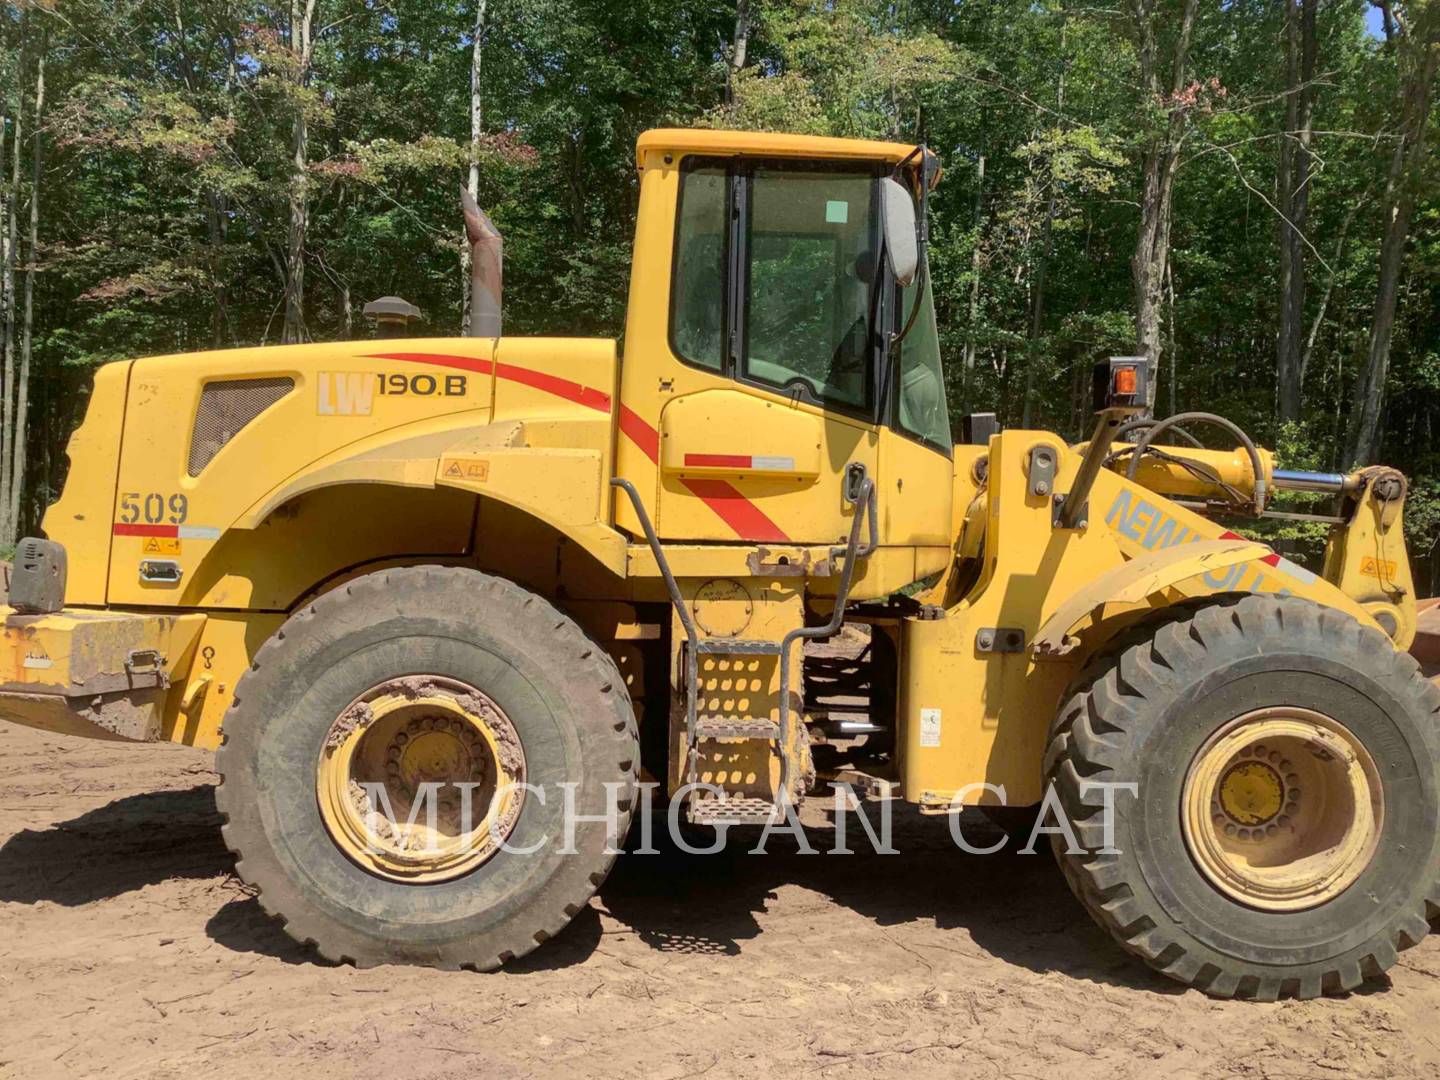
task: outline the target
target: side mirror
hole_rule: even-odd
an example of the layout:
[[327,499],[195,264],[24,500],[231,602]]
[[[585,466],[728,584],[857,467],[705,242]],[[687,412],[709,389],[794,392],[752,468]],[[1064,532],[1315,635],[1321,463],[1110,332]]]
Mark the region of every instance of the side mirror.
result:
[[915,203],[911,194],[899,181],[886,177],[881,183],[881,207],[886,255],[891,272],[899,285],[908,286],[914,282],[919,259]]

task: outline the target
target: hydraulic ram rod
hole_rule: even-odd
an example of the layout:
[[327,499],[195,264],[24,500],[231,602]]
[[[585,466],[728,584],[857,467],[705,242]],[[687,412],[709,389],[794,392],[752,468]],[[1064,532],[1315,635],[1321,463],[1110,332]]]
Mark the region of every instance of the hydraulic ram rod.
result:
[[1338,473],[1275,469],[1272,474],[1272,483],[1276,488],[1285,490],[1335,494],[1352,492],[1360,488],[1362,482],[1358,476]]

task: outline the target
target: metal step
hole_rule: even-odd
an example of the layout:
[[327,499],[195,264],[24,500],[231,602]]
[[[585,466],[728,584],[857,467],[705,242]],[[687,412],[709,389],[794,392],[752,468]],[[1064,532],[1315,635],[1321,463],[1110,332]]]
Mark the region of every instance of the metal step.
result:
[[774,741],[780,739],[780,729],[778,723],[757,719],[739,720],[724,718],[699,718],[696,723],[696,739],[734,738],[755,739]]
[[781,651],[780,642],[715,637],[717,638],[702,638],[697,642],[696,649],[698,654],[741,655],[779,655]]
[[765,799],[738,796],[721,798],[691,799],[688,806],[688,820],[694,824],[721,825],[764,825],[781,818],[779,807]]

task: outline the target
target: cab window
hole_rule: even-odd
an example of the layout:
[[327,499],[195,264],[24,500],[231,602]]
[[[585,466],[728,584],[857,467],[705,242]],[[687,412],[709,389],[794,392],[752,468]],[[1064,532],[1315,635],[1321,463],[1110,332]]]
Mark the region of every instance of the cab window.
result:
[[727,237],[727,179],[724,167],[710,166],[685,172],[678,214],[671,307],[672,346],[677,355],[688,362],[717,371],[723,367],[725,326]]
[[875,284],[875,253],[878,247],[872,200],[875,196],[874,173],[791,167],[756,167],[745,180],[748,198],[745,226],[745,304],[739,375],[781,389],[800,391],[803,396],[860,409],[870,406],[873,347],[869,338],[871,291]]
[[900,327],[908,329],[898,347],[896,361],[895,426],[949,455],[952,444],[948,409],[928,265],[913,286],[900,290]]

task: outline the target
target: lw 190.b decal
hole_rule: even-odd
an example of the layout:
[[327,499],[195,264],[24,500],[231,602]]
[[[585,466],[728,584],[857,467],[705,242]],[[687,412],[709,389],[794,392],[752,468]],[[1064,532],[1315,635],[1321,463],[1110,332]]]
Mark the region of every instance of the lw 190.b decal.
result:
[[375,397],[464,397],[468,391],[468,376],[463,374],[432,375],[427,373],[319,372],[317,376],[317,415],[369,416],[373,413]]

